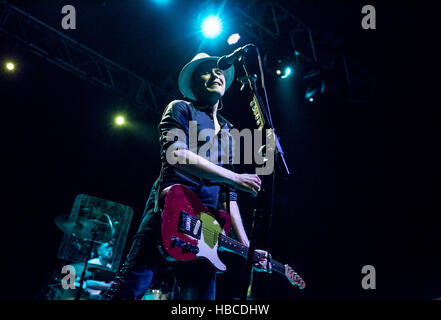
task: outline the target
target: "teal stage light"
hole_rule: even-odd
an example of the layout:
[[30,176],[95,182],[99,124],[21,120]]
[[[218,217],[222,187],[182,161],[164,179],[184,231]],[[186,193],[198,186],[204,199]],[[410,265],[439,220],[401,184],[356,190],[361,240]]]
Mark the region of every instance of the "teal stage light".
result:
[[165,5],[169,3],[171,1],[169,0],[153,0],[153,2],[159,5]]
[[[281,78],[285,78],[289,77],[292,73],[292,71],[291,67],[286,67],[284,71],[284,73],[281,77]],[[278,71],[277,74],[279,74]]]

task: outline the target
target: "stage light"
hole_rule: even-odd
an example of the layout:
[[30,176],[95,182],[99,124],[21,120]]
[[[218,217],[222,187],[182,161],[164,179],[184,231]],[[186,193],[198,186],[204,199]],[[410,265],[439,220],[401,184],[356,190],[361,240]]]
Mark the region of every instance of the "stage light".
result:
[[11,62],[8,62],[5,64],[6,70],[11,71],[11,72],[15,70],[15,64]]
[[325,90],[325,81],[321,79],[316,77],[317,78],[307,79],[308,82],[304,98],[310,102],[318,101],[318,100]]
[[202,29],[203,35],[207,38],[214,38],[220,35],[222,31],[222,23],[219,17],[214,15],[210,15],[203,20],[202,25]]
[[281,77],[281,78],[285,78],[289,77],[292,73],[292,71],[291,67],[286,67],[284,71],[284,73]]
[[233,34],[229,37],[227,41],[229,45],[230,45],[234,44],[238,42],[240,38],[240,35],[238,33],[234,33],[236,34]]
[[155,1],[155,3],[160,5],[167,4],[171,1],[169,0],[153,0],[154,3]]
[[125,121],[124,117],[120,116],[118,116],[115,118],[115,122],[118,126],[122,126],[125,122]]
[[277,68],[276,73],[278,76],[281,76],[282,72],[279,68],[278,70]]

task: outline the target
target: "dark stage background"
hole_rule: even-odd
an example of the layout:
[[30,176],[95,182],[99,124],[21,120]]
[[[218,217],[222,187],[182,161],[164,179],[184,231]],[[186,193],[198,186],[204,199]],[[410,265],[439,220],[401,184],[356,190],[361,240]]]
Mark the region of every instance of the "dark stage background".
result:
[[[317,39],[328,38],[328,50],[345,52],[352,75],[366,80],[364,102],[352,102],[347,99],[349,93],[341,76],[331,72],[325,73],[327,88],[318,101],[310,104],[303,99],[303,84],[295,76],[280,80],[267,71],[266,82],[274,121],[293,174],[289,178],[278,177],[276,206],[271,236],[271,251],[278,260],[291,264],[306,280],[307,288],[300,292],[279,275],[272,275],[269,287],[272,299],[429,299],[441,297],[441,275],[439,226],[434,219],[439,214],[440,174],[438,92],[429,88],[429,80],[419,74],[426,59],[416,58],[430,34],[421,32],[415,17],[415,8],[405,7],[401,2],[325,1],[279,1],[317,33]],[[60,266],[57,252],[62,236],[53,221],[57,215],[70,212],[75,196],[83,193],[132,206],[134,213],[125,252],[140,219],[149,190],[159,172],[158,114],[139,112],[114,93],[94,86],[34,55],[0,32],[0,59],[13,58],[17,61],[17,73],[0,75],[0,102],[2,113],[3,156],[6,172],[1,226],[7,246],[1,253],[5,271],[1,286],[1,299],[37,299]],[[176,1],[160,6],[150,1],[16,1],[11,3],[74,39],[154,83],[172,75],[177,87],[178,71],[199,51],[221,56],[232,51],[223,41],[203,41],[194,22],[204,4],[199,1]],[[225,108],[220,113],[240,128],[253,127],[248,97],[239,91],[239,84],[235,82],[224,98]],[[237,284],[245,271],[242,258],[223,254],[230,267],[228,273],[218,276],[218,298],[231,299],[240,294]],[[77,30],[61,30],[61,6],[72,3],[77,10]],[[376,5],[377,30],[361,29],[361,7],[366,4]],[[363,290],[361,268],[367,264],[375,266],[377,274],[377,290]],[[253,199],[241,193],[239,201],[246,228],[250,228]],[[130,125],[122,128],[114,127],[113,118],[116,112],[125,113]],[[278,43],[271,53],[284,50],[287,43]],[[228,7],[242,1],[228,1],[223,9],[228,14]],[[160,97],[158,103],[163,109],[169,101]],[[240,45],[253,41],[244,34]],[[251,168],[239,167],[244,172]]]

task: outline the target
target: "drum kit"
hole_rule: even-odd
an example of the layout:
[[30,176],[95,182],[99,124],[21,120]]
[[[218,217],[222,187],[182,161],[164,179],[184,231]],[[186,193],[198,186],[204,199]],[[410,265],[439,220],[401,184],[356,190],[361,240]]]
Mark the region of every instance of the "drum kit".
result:
[[56,225],[62,232],[67,233],[71,233],[72,235],[82,239],[92,241],[93,235],[95,235],[94,241],[98,241],[107,242],[111,240],[114,235],[113,224],[112,226],[111,221],[102,221],[94,219],[88,219],[84,217],[79,217],[74,221],[69,220],[69,215],[64,214],[57,216],[54,220]]
[[[113,241],[114,235],[114,230],[111,220],[105,222],[94,219],[88,219],[84,217],[77,217],[76,221],[71,221],[66,213],[58,216],[54,219],[55,225],[64,233],[72,235],[73,245],[82,250],[85,243],[89,244],[88,250],[83,263],[67,263],[75,269],[75,275],[80,278],[75,280],[75,289],[64,289],[61,284],[63,275],[58,274],[49,286],[49,290],[46,298],[49,300],[91,300],[102,299],[102,295],[90,294],[88,290],[84,290],[84,282],[88,279],[92,279],[110,283],[115,278],[115,273],[108,268],[95,264],[89,264],[89,260],[92,259],[92,250],[97,243],[104,243]],[[173,298],[173,290],[167,290],[164,288],[149,289],[140,300],[169,300]],[[167,276],[167,280],[160,283],[168,283],[169,280]]]
[[[102,221],[94,219],[88,219],[84,217],[79,217],[74,221],[69,220],[69,215],[63,214],[54,218],[55,225],[64,233],[72,235],[73,245],[78,249],[82,249],[83,243],[90,243],[87,249],[87,253],[84,258],[84,263],[66,263],[73,267],[76,276],[74,289],[64,289],[61,284],[62,280],[58,274],[55,278],[54,282],[49,285],[50,289],[47,298],[51,300],[88,300],[92,297],[87,290],[84,290],[84,282],[88,279],[95,279],[101,281],[108,282],[113,281],[115,274],[108,268],[95,264],[89,264],[89,260],[92,259],[92,253],[94,246],[98,243],[104,243],[112,241],[114,236],[114,229],[111,221]],[[77,277],[80,276],[79,282]]]

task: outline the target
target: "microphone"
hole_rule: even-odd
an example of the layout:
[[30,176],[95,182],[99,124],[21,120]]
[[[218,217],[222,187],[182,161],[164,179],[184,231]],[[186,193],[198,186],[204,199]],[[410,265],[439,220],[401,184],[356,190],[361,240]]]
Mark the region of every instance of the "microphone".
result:
[[248,49],[254,44],[248,44],[244,46],[237,49],[232,53],[228,55],[225,55],[219,58],[217,62],[217,67],[222,70],[225,70],[231,67],[235,61],[237,59],[241,56],[248,51]]

